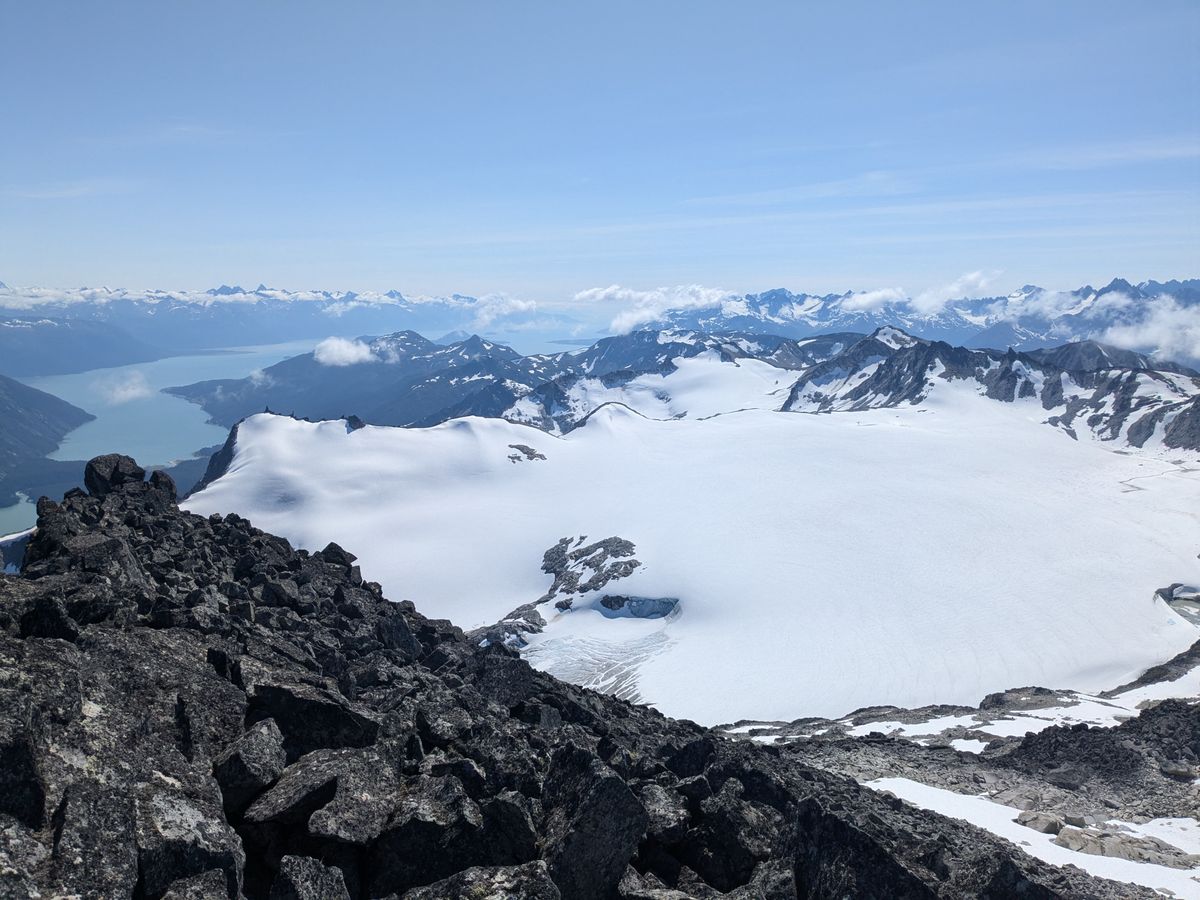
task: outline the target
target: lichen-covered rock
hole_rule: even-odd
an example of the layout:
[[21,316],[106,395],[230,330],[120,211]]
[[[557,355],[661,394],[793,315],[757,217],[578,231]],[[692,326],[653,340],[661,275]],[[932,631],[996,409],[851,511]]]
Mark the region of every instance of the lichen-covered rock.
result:
[[329,867],[310,857],[284,856],[270,890],[269,900],[350,900],[342,872],[337,867]]
[[214,774],[221,788],[225,807],[228,812],[239,813],[256,797],[277,780],[285,768],[286,760],[282,736],[273,719],[265,719],[252,726],[214,761]]
[[52,860],[55,889],[65,895],[89,895],[99,897],[132,896],[138,881],[138,849],[135,842],[135,803],[124,791],[89,782],[82,782],[68,786],[56,814],[58,825]]
[[536,861],[521,866],[503,867],[473,867],[430,885],[408,891],[403,896],[403,900],[513,900],[518,897],[524,900],[558,900],[562,896],[554,883],[550,878],[544,862]]
[[167,889],[159,900],[208,900],[227,896],[227,876],[223,871],[214,869],[195,875],[176,880]]

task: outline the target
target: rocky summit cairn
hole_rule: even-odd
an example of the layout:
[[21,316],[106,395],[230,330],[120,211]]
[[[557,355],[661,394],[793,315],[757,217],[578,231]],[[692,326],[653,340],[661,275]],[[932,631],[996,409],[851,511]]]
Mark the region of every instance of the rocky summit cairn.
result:
[[333,544],[319,552],[298,551],[235,515],[204,518],[178,511],[169,479],[145,476],[130,458],[109,456],[88,464],[88,489],[38,503],[39,521],[18,576],[0,576],[0,897],[163,898],[591,898],[994,897],[1134,897],[1151,894],[1044,865],[974,827],[926,813],[805,763],[803,752],[728,740],[689,722],[563,683],[534,670],[503,645],[480,647],[448,622],[427,619],[408,604],[385,601],[378,585],[363,580],[352,554]]

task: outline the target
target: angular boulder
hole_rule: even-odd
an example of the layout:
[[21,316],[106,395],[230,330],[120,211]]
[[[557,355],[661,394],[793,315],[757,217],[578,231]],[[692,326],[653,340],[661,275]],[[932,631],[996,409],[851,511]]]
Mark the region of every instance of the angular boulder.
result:
[[410,890],[403,895],[403,900],[516,900],[558,900],[563,896],[549,876],[545,863],[539,860],[521,866],[503,867],[476,867],[470,868],[430,885]]
[[255,724],[214,761],[213,772],[222,792],[225,809],[232,814],[241,813],[251,801],[274,783],[284,771],[286,758],[281,732],[273,719],[265,719]]
[[314,858],[287,855],[282,858],[279,869],[271,887],[268,900],[351,900],[341,870],[336,867],[326,866]]
[[542,848],[542,852],[552,879],[564,896],[584,900],[606,900],[615,896],[619,882],[646,829],[648,818],[641,804],[620,776],[589,751],[573,744],[555,750],[545,781],[543,803],[547,811]]
[[124,485],[132,483],[139,484],[145,480],[146,471],[130,457],[118,454],[108,454],[92,458],[85,467],[84,484],[90,494],[94,497],[102,497]]

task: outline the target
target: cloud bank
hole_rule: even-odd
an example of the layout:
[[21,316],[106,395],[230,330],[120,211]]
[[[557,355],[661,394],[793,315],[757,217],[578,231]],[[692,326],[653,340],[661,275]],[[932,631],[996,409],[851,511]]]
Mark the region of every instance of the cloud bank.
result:
[[907,296],[901,288],[891,287],[850,294],[841,302],[841,309],[849,311],[875,311],[889,304],[900,304],[909,302]]
[[668,310],[714,308],[736,296],[731,291],[692,284],[646,290],[629,289],[615,284],[602,288],[594,288],[576,293],[575,302],[617,304],[630,307],[619,312],[612,320],[609,329],[618,334],[623,334],[660,320]]
[[479,298],[473,308],[475,312],[471,327],[476,330],[486,330],[498,319],[509,316],[535,312],[538,304],[534,301],[518,299],[504,294],[490,294]]
[[1099,336],[1099,340],[1122,348],[1143,350],[1158,358],[1200,361],[1200,306],[1184,306],[1171,296],[1161,295],[1145,302],[1145,312],[1138,321],[1110,326]]
[[320,365],[335,367],[341,367],[378,361],[370,347],[361,341],[344,339],[339,337],[330,337],[318,343],[314,349],[314,358]]
[[948,284],[921,292],[911,299],[910,303],[915,311],[927,315],[940,312],[950,301],[967,297],[978,297],[999,273],[976,271],[964,274]]

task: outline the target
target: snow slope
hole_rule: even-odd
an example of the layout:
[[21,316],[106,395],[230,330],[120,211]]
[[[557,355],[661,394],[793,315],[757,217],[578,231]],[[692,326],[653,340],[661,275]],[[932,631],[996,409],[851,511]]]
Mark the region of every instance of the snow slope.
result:
[[[1200,868],[1181,869],[1077,852],[1055,843],[1054,835],[1040,833],[1017,823],[1018,809],[1000,804],[983,796],[968,796],[903,778],[885,778],[866,783],[869,787],[891,793],[916,806],[971,823],[1013,843],[1040,860],[1057,866],[1074,865],[1096,876],[1122,882],[1137,884],[1178,897],[1200,900]],[[1142,824],[1111,822],[1110,827],[1129,832],[1131,836],[1151,836],[1161,839],[1186,852],[1196,853],[1199,843],[1195,821],[1183,819],[1158,819]]]
[[[565,613],[543,605],[548,627],[524,650],[532,663],[559,675],[654,703],[665,712],[706,722],[838,715],[871,704],[977,703],[986,693],[1028,683],[1094,692],[1126,681],[1194,643],[1199,631],[1152,595],[1164,584],[1200,580],[1195,552],[1200,468],[1153,456],[1115,453],[1044,426],[1032,404],[992,402],[959,381],[946,384],[921,406],[813,416],[754,409],[699,419],[654,420],[614,403],[562,438],[499,419],[465,418],[427,429],[364,428],[350,433],[342,421],[308,423],[259,414],[243,422],[229,472],[184,505],[200,514],[236,512],[310,550],[335,540],[359,555],[364,577],[380,581],[391,599],[412,599],[422,611],[470,627],[493,623],[545,593],[552,579],[540,570],[543,552],[564,537],[618,535],[635,543],[639,569],[604,590],[625,595],[680,600],[672,615],[656,619],[614,617],[596,603],[581,602]],[[512,444],[528,445],[547,459],[513,459]]]
[[[787,398],[796,373],[753,358],[725,362],[713,351],[706,351],[696,357],[673,359],[674,370],[666,373],[653,372],[641,374],[621,384],[609,385],[601,378],[587,377],[572,381],[566,389],[560,406],[548,409],[533,404],[532,398],[523,398],[503,414],[512,421],[545,426],[548,416],[572,426],[605,403],[621,403],[649,417],[663,419],[679,417],[702,418],[740,409],[779,409]],[[557,430],[551,421],[549,430]]]

